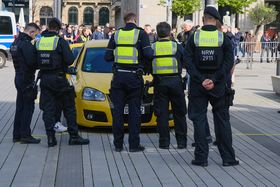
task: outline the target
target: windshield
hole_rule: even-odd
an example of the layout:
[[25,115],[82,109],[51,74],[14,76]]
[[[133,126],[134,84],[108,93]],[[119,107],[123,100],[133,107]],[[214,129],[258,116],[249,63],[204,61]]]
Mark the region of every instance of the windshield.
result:
[[113,62],[108,62],[104,60],[104,57],[106,48],[88,48],[86,51],[82,67],[82,71],[88,72],[103,73],[112,73],[112,68]]
[[75,58],[76,59],[81,49],[81,47],[76,47],[72,49],[72,52]]

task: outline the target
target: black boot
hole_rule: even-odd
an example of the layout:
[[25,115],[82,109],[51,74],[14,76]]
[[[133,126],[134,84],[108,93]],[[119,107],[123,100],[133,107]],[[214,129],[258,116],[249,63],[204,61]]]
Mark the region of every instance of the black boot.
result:
[[78,135],[70,135],[70,138],[68,143],[70,144],[68,145],[84,145],[89,144],[89,139],[85,139]]
[[20,140],[22,144],[39,144],[41,140],[42,139],[37,138],[39,139],[37,139],[30,135],[31,136],[24,137],[23,136]]
[[53,135],[49,135],[47,136],[48,142],[48,147],[53,147],[57,145],[57,141],[54,133]]

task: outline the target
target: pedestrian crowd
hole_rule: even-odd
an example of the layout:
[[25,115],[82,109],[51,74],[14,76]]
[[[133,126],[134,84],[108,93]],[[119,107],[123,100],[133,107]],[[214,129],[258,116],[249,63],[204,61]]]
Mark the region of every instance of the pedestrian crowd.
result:
[[[244,56],[245,52],[250,54],[254,52],[253,46],[249,44],[242,48],[241,42],[253,42],[256,38],[250,33],[243,35],[238,28],[233,32],[228,26],[224,25],[218,12],[214,7],[206,7],[203,16],[203,26],[194,26],[192,20],[186,20],[182,26],[182,32],[178,33],[166,22],[159,22],[154,30],[148,23],[142,29],[136,25],[136,17],[135,13],[129,13],[124,16],[125,27],[116,30],[107,24],[104,28],[98,25],[94,30],[81,25],[70,26],[62,24],[57,18],[52,18],[48,24],[48,29],[44,25],[40,27],[34,23],[28,24],[13,43],[11,49],[15,71],[15,84],[17,91],[16,111],[14,124],[13,141],[24,143],[40,143],[40,139],[34,138],[31,134],[30,125],[34,108],[34,101],[37,96],[37,81],[40,77],[40,108],[43,112],[43,119],[47,135],[48,147],[57,146],[55,132],[67,130],[70,136],[68,145],[81,145],[88,144],[90,140],[80,137],[76,122],[75,95],[74,88],[69,83],[66,77],[69,67],[75,60],[68,44],[84,42],[91,40],[110,39],[104,56],[105,60],[110,62],[114,61],[113,67],[113,76],[110,91],[110,96],[113,106],[112,110],[113,122],[112,127],[115,151],[119,152],[123,151],[124,131],[124,108],[127,103],[130,110],[128,114],[129,136],[129,152],[145,151],[145,147],[140,144],[141,103],[143,88],[143,74],[149,74],[153,75],[154,99],[154,113],[157,118],[157,126],[159,134],[159,148],[168,150],[170,145],[169,120],[169,105],[171,104],[174,120],[174,128],[178,149],[185,149],[187,145],[187,129],[186,114],[193,123],[194,129],[194,141],[192,145],[195,149],[191,164],[206,167],[208,163],[209,145],[212,141],[207,116],[207,106],[211,103],[214,122],[215,139],[214,144],[218,147],[222,160],[223,166],[234,166],[239,164],[232,145],[232,136],[229,109],[233,104],[234,92],[232,88],[232,76],[239,52]],[[60,120],[62,111],[67,121],[67,129],[61,125]],[[188,86],[188,111],[185,97],[185,91]],[[182,79],[182,69],[187,69],[187,76]],[[40,70],[36,80],[35,78],[35,70]],[[265,35],[262,40],[267,41],[269,36]],[[278,41],[276,34],[274,39]],[[31,41],[35,40],[35,44]]]

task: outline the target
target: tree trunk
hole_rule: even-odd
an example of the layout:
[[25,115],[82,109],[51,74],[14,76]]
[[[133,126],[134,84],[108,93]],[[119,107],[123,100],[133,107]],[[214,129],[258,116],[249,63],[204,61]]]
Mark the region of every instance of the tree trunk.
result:
[[256,28],[255,33],[255,35],[256,37],[262,25],[257,25]]

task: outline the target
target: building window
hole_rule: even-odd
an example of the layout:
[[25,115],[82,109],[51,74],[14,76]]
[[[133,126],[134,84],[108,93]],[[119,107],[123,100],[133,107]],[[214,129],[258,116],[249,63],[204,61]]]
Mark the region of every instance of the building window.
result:
[[93,25],[94,16],[93,11],[94,13],[93,8],[89,7],[86,7],[84,11],[84,25]]
[[78,9],[75,7],[70,7],[68,13],[68,24],[73,25],[77,25],[78,23]]
[[53,11],[51,7],[45,6],[41,8],[40,11],[40,25],[47,25],[49,21],[53,16]]
[[99,11],[99,25],[103,25],[103,26],[107,24],[105,23],[109,23],[109,9],[105,7],[102,7]]

